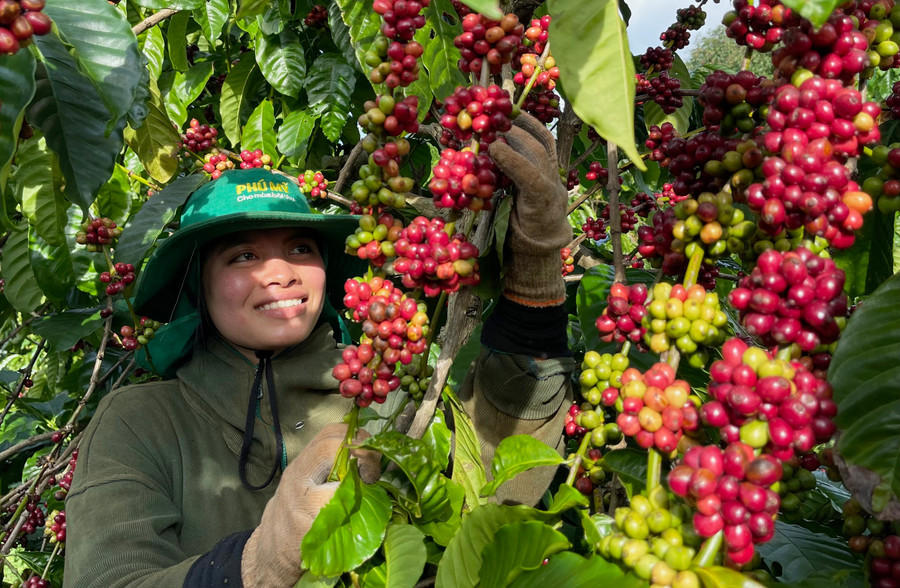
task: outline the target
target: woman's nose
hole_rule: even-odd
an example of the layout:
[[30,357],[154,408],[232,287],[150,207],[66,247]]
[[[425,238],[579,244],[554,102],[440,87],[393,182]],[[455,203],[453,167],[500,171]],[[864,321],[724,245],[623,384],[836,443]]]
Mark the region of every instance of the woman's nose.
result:
[[266,286],[275,285],[286,287],[293,285],[299,278],[297,272],[294,271],[293,265],[286,260],[280,257],[273,257],[266,260],[263,265],[263,270],[262,277]]

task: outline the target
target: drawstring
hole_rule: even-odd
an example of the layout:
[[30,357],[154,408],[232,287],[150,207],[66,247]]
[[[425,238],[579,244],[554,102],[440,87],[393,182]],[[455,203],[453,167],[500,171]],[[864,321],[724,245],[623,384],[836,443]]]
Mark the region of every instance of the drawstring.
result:
[[[256,355],[259,360],[257,367],[255,380],[250,392],[243,439],[239,460],[239,476],[243,485],[250,490],[261,490],[271,483],[282,461],[283,447],[283,440],[280,425],[277,404],[271,359],[272,351],[256,351]],[[261,395],[263,373],[265,375],[269,396],[276,439],[276,457],[269,475],[265,482],[257,486],[248,482],[246,474],[246,467],[249,456],[256,416],[256,403],[259,395]]]

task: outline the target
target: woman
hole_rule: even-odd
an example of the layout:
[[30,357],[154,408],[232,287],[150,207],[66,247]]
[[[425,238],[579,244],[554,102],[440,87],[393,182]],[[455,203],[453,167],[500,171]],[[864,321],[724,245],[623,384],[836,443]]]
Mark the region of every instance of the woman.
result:
[[[346,278],[357,273],[354,258],[343,254],[343,240],[357,224],[353,217],[312,214],[300,190],[269,171],[232,171],[198,189],[185,204],[179,229],[156,250],[140,275],[135,303],[137,312],[170,323],[149,347],[152,364],[168,380],[124,388],[104,398],[81,443],[79,466],[67,503],[66,585],[75,587],[202,586],[292,586],[301,574],[299,544],[319,509],[330,499],[336,485],[324,483],[346,429],[338,424],[352,402],[339,396],[330,369],[341,360],[338,345],[346,334],[335,310]],[[526,432],[559,447],[562,422],[571,396],[567,379],[574,366],[566,347],[565,291],[560,274],[559,250],[572,236],[565,219],[566,193],[559,183],[553,138],[539,122],[526,117],[508,135],[509,145],[494,144],[490,154],[519,187],[507,237],[504,295],[484,328],[484,349],[462,394],[482,441],[486,461],[503,436]],[[525,488],[542,490],[550,483],[545,471],[539,480],[506,485],[512,497]],[[377,460],[364,454],[360,466],[365,477],[377,470]]]

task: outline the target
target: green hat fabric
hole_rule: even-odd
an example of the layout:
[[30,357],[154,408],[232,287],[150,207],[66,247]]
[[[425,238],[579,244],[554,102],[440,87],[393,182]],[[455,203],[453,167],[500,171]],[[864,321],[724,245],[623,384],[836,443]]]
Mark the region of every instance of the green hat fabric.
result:
[[206,183],[189,197],[182,212],[179,229],[156,249],[141,272],[137,282],[134,306],[138,313],[163,322],[178,319],[184,306],[178,303],[184,295],[194,295],[185,287],[197,288],[188,277],[188,272],[203,246],[223,235],[247,230],[284,227],[306,227],[316,232],[327,267],[326,289],[329,301],[336,308],[342,307],[344,280],[362,274],[366,263],[356,257],[345,254],[345,239],[358,225],[358,216],[321,214],[311,210],[305,197],[296,185],[283,176],[258,168],[225,172],[219,179]]

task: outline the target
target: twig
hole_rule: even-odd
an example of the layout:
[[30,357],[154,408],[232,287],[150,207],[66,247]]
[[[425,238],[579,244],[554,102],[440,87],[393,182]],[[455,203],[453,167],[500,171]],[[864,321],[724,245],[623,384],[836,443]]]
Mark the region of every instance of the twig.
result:
[[576,199],[567,209],[566,214],[569,215],[586,201],[597,192],[602,189],[602,185],[598,182],[583,194]]
[[360,157],[363,152],[363,148],[362,141],[359,141],[352,149],[342,169],[340,170],[338,178],[333,189],[335,193],[341,193],[344,187],[348,182],[350,177],[357,168],[356,162]]
[[579,166],[587,160],[589,156],[593,153],[600,144],[601,140],[599,138],[594,140],[587,150],[583,153],[575,160],[568,166],[568,171]]
[[24,328],[32,323],[37,317],[30,317],[22,322],[21,324],[16,326],[0,343],[0,351],[2,351],[11,340],[15,338],[18,333]]
[[135,35],[139,35],[146,30],[155,26],[164,20],[172,16],[178,12],[178,10],[168,9],[163,9],[158,12],[148,17],[133,27],[132,30]]
[[625,272],[621,239],[622,233],[619,206],[619,194],[620,190],[618,168],[618,153],[616,144],[608,140],[607,145],[608,164],[609,174],[607,188],[609,192],[610,230],[613,251],[614,275],[615,282],[625,283]]
[[25,449],[49,440],[56,434],[56,431],[48,431],[50,432],[41,433],[33,436],[16,444],[1,452],[0,453],[0,462],[3,462]]
[[33,367],[46,344],[46,340],[42,339],[27,366],[22,372],[22,376],[16,388],[10,396],[10,397],[0,416],[0,424],[2,424],[6,416],[14,403],[18,398],[24,386],[25,381],[30,378]]
[[110,338],[112,330],[112,315],[105,320],[103,337],[99,348],[97,352],[94,365],[89,382],[89,386],[83,397],[79,400],[78,405],[63,428],[67,433],[72,430],[73,424],[91,396],[98,386],[100,380],[99,375],[108,342]]
[[135,172],[125,167],[120,164],[116,163],[117,168],[126,173],[128,177],[132,178],[144,185],[156,191],[161,191],[160,187],[145,179]]

